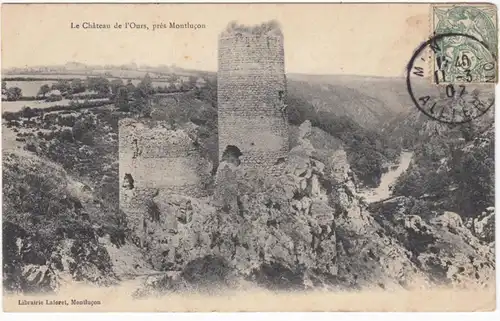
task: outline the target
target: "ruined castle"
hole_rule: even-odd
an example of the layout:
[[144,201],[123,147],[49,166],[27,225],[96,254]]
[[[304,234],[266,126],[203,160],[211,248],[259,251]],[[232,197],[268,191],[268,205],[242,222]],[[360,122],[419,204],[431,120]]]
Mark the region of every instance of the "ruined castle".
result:
[[242,166],[258,168],[274,172],[279,164],[285,163],[288,152],[288,120],[285,102],[286,92],[286,81],[284,61],[284,51],[283,36],[277,23],[272,22],[252,27],[243,26],[232,23],[219,36],[218,99],[218,114],[219,160],[223,155],[225,150],[229,147],[237,147],[241,153],[240,161]]
[[[288,152],[288,121],[285,103],[286,91],[286,82],[284,64],[283,34],[274,22],[258,26],[248,27],[232,24],[221,33],[219,42],[218,99],[218,129],[219,161],[225,153],[236,150],[242,166],[262,169],[274,174],[285,164]],[[205,195],[204,184],[210,180],[211,164],[200,155],[195,138],[186,132],[186,128],[175,130],[168,123],[168,119],[158,120],[125,119],[119,122],[119,136],[120,203],[131,210],[135,207],[134,203],[160,192],[179,194],[197,197]],[[161,99],[170,99],[162,109],[167,110],[180,102],[170,94]],[[151,112],[159,117],[168,117],[159,110]]]

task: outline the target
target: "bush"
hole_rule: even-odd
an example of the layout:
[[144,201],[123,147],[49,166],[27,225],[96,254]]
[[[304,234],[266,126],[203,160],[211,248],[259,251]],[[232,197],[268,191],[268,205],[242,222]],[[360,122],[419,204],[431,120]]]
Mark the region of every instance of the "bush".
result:
[[47,102],[51,102],[60,101],[62,100],[62,96],[56,95],[52,95],[48,97],[44,100]]
[[4,112],[2,116],[4,120],[9,121],[7,122],[19,120],[19,118],[20,118],[18,113],[8,112]]
[[35,144],[31,143],[28,143],[25,145],[25,149],[28,151],[32,152],[36,152],[37,150]]
[[409,215],[417,215],[423,218],[430,218],[432,215],[432,210],[428,203],[426,201],[422,200],[416,199],[414,203],[409,212]]
[[37,116],[37,113],[32,109],[30,107],[24,106],[21,111],[21,117],[30,119],[31,118]]
[[88,116],[84,116],[83,119],[76,121],[72,128],[72,132],[74,139],[80,141],[85,142],[83,141],[88,141],[89,137],[87,133],[95,129],[96,128],[96,124],[94,122],[93,118]]
[[58,115],[57,118],[57,124],[62,125],[60,126],[72,127],[74,126],[76,122],[76,118],[74,115],[64,116]]
[[23,96],[19,98],[18,101],[30,101],[43,100],[46,98],[39,96]]
[[74,137],[72,131],[69,129],[62,129],[64,130],[60,131],[59,136],[62,141],[70,142],[74,142]]

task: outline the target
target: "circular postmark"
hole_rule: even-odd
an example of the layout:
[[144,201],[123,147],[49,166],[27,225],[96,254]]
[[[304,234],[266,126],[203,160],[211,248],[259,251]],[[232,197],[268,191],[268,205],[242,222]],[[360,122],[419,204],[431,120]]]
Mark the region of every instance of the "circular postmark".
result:
[[[429,117],[440,122],[450,124],[460,124],[469,122],[485,114],[494,104],[494,82],[497,64],[496,55],[491,51],[486,43],[471,35],[458,33],[445,33],[436,35],[423,43],[416,49],[407,66],[406,75],[406,80],[408,92],[413,102],[420,111]],[[460,46],[460,53],[454,54],[455,60],[449,60],[450,48],[444,45],[450,43],[470,44]],[[478,48],[482,48],[482,52],[486,51],[489,55],[476,56],[470,53],[477,52]],[[449,78],[447,72],[450,68],[450,64],[454,64],[453,68],[455,72],[453,77]],[[482,81],[486,75],[491,81]],[[476,75],[480,69],[482,79]],[[475,73],[471,74],[472,66]]]

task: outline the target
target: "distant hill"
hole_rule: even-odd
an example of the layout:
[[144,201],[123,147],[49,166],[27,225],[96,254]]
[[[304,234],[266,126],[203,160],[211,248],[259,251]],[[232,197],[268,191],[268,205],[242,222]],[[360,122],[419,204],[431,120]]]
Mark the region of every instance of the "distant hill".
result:
[[337,116],[347,116],[351,118],[359,124],[365,127],[374,127],[382,121],[391,116],[391,111],[384,102],[376,98],[367,95],[356,89],[353,89],[343,85],[316,82],[293,80],[289,79],[287,84],[288,86],[287,90],[289,99],[299,99],[307,102],[317,111],[331,112]]
[[[320,110],[330,111],[339,116],[348,116],[361,125],[369,127],[377,127],[400,113],[407,113],[415,108],[407,90],[405,77],[395,78],[341,75],[322,75],[288,74],[288,94],[299,96],[307,101]],[[413,86],[424,88],[431,85],[421,81]]]

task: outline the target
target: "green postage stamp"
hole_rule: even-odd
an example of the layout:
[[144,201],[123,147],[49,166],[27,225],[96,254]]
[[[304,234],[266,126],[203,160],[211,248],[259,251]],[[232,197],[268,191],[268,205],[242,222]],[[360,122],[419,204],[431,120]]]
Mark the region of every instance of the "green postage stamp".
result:
[[433,79],[435,83],[497,83],[497,51],[498,43],[496,6],[492,4],[463,4],[459,5],[441,4],[432,6],[432,32],[435,40],[431,47],[434,55],[433,64],[434,75]]

